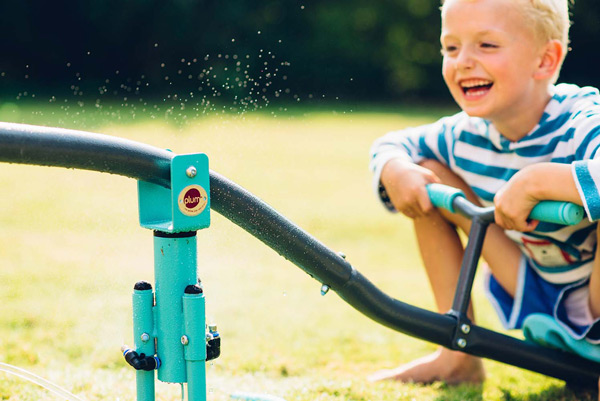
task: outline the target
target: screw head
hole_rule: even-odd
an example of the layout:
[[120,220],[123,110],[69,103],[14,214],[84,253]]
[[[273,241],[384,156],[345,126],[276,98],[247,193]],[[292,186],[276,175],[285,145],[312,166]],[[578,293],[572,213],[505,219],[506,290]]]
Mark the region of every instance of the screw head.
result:
[[197,174],[197,169],[193,166],[189,166],[186,170],[186,175],[190,178],[194,178]]
[[461,326],[461,330],[464,334],[468,334],[469,333],[471,329],[470,325],[466,324],[462,324]]
[[330,288],[328,285],[324,284],[323,284],[321,288],[321,295],[323,296],[327,294]]
[[185,335],[184,334],[181,338],[181,343],[184,345],[188,345],[189,343],[189,338]]
[[150,337],[148,333],[143,333],[141,336],[141,341],[144,342],[144,343],[149,341]]
[[457,343],[458,347],[463,348],[465,348],[467,345],[467,341],[463,338],[459,338],[457,341]]

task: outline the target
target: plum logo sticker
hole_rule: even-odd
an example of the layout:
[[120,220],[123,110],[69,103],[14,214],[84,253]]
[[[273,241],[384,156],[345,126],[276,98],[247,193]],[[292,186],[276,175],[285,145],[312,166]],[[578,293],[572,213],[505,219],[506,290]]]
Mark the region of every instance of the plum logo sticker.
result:
[[178,207],[183,214],[187,216],[197,216],[204,210],[208,202],[208,197],[206,191],[200,185],[191,185],[184,188],[180,193],[178,199]]

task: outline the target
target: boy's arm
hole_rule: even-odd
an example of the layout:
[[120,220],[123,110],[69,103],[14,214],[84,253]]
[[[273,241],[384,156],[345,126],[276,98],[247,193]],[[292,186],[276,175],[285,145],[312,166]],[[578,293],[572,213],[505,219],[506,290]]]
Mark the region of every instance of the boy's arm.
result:
[[493,197],[496,209],[495,215],[496,223],[504,228],[524,232],[532,231],[537,227],[538,221],[528,221],[528,217],[533,207],[542,200],[551,200],[571,202],[583,206],[582,196],[578,190],[573,168],[570,164],[550,163],[540,163],[528,166],[522,169],[512,177],[504,187]]
[[[373,189],[388,210],[404,212],[406,208],[402,206],[407,197],[412,199],[423,198],[422,194],[418,196],[409,195],[402,189],[405,184],[414,189],[415,182],[422,182],[419,192],[425,193],[425,183],[437,182],[429,170],[424,169],[416,164],[425,159],[434,159],[448,165],[449,144],[452,140],[451,126],[461,117],[457,115],[450,117],[443,118],[435,123],[429,125],[392,132],[376,140],[371,148],[370,168],[373,173]],[[406,175],[402,174],[402,170]]]

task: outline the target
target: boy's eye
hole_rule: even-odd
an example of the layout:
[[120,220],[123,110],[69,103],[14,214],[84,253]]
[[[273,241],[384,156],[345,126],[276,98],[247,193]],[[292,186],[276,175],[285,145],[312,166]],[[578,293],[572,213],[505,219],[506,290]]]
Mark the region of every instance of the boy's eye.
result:
[[481,44],[481,47],[486,48],[497,48],[498,46],[494,44],[490,43],[487,43],[485,42]]
[[441,51],[442,55],[454,52],[457,50],[457,46],[442,46],[442,47]]

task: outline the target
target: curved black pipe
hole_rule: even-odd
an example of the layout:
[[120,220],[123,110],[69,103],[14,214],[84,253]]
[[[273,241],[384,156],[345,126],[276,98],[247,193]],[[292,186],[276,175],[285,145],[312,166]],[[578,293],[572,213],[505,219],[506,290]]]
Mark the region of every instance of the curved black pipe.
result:
[[[452,341],[456,327],[456,318],[421,309],[389,297],[370,282],[341,257],[247,191],[212,170],[210,176],[212,208],[259,239],[313,277],[336,291],[339,296],[363,314],[392,329],[451,348],[456,349]],[[91,170],[121,175],[170,187],[170,162],[174,154],[148,145],[113,137],[70,130],[16,124],[0,123],[0,162],[31,164]],[[600,364],[564,352],[536,346],[474,325],[462,351],[528,369],[574,383],[591,384],[600,376]]]
[[121,175],[144,181],[150,182],[170,188],[170,160],[174,157],[173,153],[140,143],[107,135],[93,134],[81,131],[8,123],[0,123],[0,158],[2,162],[51,166],[89,170]]

